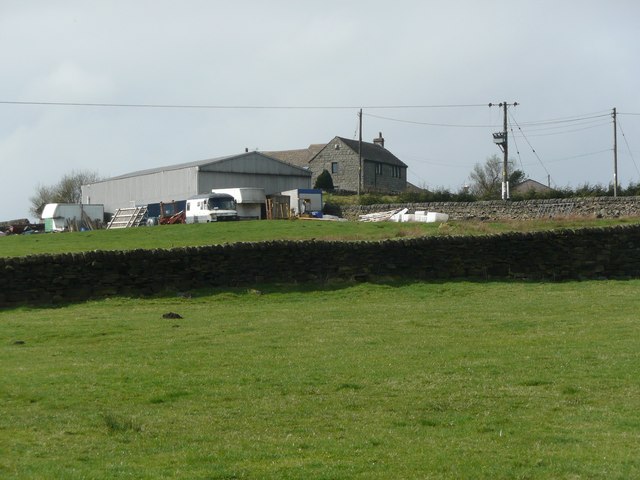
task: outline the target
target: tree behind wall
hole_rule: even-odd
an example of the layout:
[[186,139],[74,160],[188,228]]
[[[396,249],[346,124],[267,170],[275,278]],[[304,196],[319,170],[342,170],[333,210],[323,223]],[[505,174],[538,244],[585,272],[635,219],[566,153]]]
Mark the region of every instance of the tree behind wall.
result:
[[[486,159],[484,164],[477,163],[470,174],[471,184],[471,192],[476,198],[484,200],[498,199],[501,198],[502,179],[503,160],[497,155],[492,155]],[[508,178],[510,188],[521,182],[525,179],[525,173],[520,170],[515,170],[513,160],[509,160],[508,164],[508,168],[511,173]]]
[[314,189],[321,189],[325,191],[334,191],[334,186],[331,174],[325,168],[317,178],[314,185]]
[[40,218],[45,205],[49,203],[81,203],[81,186],[101,180],[97,172],[87,171],[72,171],[71,173],[64,175],[60,181],[54,185],[38,185],[33,196],[29,198],[31,203],[30,212],[35,218]]

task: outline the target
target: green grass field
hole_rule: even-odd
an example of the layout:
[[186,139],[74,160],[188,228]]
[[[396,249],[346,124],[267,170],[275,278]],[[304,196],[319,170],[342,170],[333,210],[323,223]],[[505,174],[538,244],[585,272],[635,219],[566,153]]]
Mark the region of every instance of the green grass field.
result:
[[444,224],[404,223],[383,222],[379,223],[351,222],[334,222],[307,220],[285,221],[252,221],[146,227],[116,230],[102,230],[53,234],[21,235],[0,237],[0,257],[24,256],[36,254],[76,252],[96,250],[121,250],[193,246],[241,242],[269,241],[282,239],[299,240],[315,239],[322,240],[359,241],[430,235],[477,235],[515,231],[530,231],[566,228],[601,227],[624,224],[637,224],[640,219],[566,219],[517,222],[449,222]]
[[[513,478],[621,479],[640,478],[640,321],[640,280],[549,284],[523,283],[442,283],[333,285],[321,287],[261,287],[257,290],[201,291],[192,298],[110,299],[50,309],[20,308],[0,311],[0,479],[90,478],[309,479]],[[161,318],[167,311],[179,313],[183,319]]]

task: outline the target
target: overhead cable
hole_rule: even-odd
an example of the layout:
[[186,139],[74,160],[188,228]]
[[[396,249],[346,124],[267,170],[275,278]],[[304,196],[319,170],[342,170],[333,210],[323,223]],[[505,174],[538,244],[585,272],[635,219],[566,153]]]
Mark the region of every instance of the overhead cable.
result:
[[454,164],[448,163],[435,162],[428,159],[424,160],[405,156],[402,158],[408,158],[413,163],[417,163],[434,166],[438,166],[450,168],[455,168],[468,169],[469,165]]
[[[578,125],[587,124],[598,121],[598,119],[606,117],[609,118],[609,114],[597,115],[574,117],[561,119],[541,121],[525,122],[519,125],[519,128],[525,127],[541,127],[541,130],[546,129],[563,128],[570,127],[570,124]],[[460,128],[499,128],[499,124],[460,124],[417,121],[377,115],[368,113],[363,113],[363,115],[374,118],[402,123],[437,127]]]
[[524,171],[524,166],[522,160],[519,149],[516,139],[516,137],[514,134],[513,127],[511,127],[512,138],[516,148],[516,152],[522,168]]
[[324,110],[357,109],[361,108],[374,109],[416,109],[439,108],[463,108],[487,106],[483,104],[454,104],[432,105],[376,105],[344,106],[336,105],[332,106],[312,105],[297,106],[277,105],[215,105],[193,104],[147,104],[125,103],[96,103],[74,102],[52,102],[30,101],[16,101],[0,100],[0,104],[11,105],[53,106],[76,107],[96,107],[119,108],[137,108],[160,109],[204,109],[237,110]]
[[631,150],[625,134],[619,121],[618,119],[617,123],[617,127],[620,128],[623,138],[627,147],[627,149],[632,160],[632,162],[640,178],[640,170],[639,170]]
[[601,150],[587,153],[585,153],[571,156],[547,160],[546,163],[556,163],[564,161],[569,160],[586,157],[589,156],[598,155],[604,153],[611,152],[612,150],[613,149],[609,148]]
[[363,115],[374,118],[403,123],[420,125],[442,127],[474,128],[494,128],[498,126],[496,124],[492,125],[482,124],[458,124],[436,123],[414,121],[401,119],[382,116],[367,113],[363,113]]
[[[509,115],[511,119],[515,124],[518,128],[523,137],[529,146],[542,167],[547,174],[548,177],[550,181],[553,181],[549,172],[547,169],[539,156],[536,151],[531,144],[528,139],[524,134],[524,133],[511,113],[509,113]],[[555,186],[555,181],[554,184]]]
[[[564,134],[578,132],[612,124],[608,121],[604,122],[594,125],[577,129],[566,130],[555,132],[550,133],[530,134],[527,136],[532,137],[541,137],[545,136],[564,135]],[[523,129],[520,129],[521,135],[524,137]]]
[[523,122],[522,122],[521,126],[545,125],[563,123],[572,123],[578,121],[604,117],[609,117],[611,113],[593,114],[589,114],[578,116],[560,118],[554,119]]
[[583,126],[592,125],[610,124],[611,120],[607,119],[597,118],[598,119],[583,120],[577,121],[570,124],[539,125],[528,126],[524,126],[520,123],[520,127],[529,132],[555,131],[560,129],[564,129]]

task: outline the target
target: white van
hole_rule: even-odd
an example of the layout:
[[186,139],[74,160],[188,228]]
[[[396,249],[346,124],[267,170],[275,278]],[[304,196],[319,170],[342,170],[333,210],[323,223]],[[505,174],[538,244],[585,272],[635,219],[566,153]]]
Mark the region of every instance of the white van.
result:
[[189,198],[186,203],[186,223],[204,223],[220,221],[238,220],[238,215],[236,207],[236,203],[232,195],[211,193],[209,194],[202,194]]

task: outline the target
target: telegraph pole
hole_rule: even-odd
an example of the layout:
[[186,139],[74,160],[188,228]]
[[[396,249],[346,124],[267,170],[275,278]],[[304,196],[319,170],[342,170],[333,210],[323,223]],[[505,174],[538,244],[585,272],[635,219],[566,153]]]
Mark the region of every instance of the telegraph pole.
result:
[[502,200],[508,200],[510,196],[509,194],[508,173],[508,136],[507,113],[507,102],[502,103],[504,113],[503,118],[503,130],[504,134],[503,159],[502,186]]
[[358,150],[359,158],[358,181],[358,188],[357,193],[359,197],[361,194],[361,187],[363,183],[362,180],[363,175],[362,168],[362,109],[360,109],[358,114],[359,120],[359,143]]
[[[518,106],[517,102],[510,104],[506,102],[498,103],[498,106],[503,108],[503,132],[498,132],[493,134],[494,142],[500,147],[503,152],[502,188],[502,200],[508,200],[510,196],[509,190],[508,173],[508,125],[507,110],[508,106]],[[489,107],[495,106],[495,104],[489,103]]]
[[614,141],[614,150],[613,148],[614,156],[614,178],[613,176],[614,183],[613,187],[614,193],[614,197],[617,197],[618,178],[617,165],[617,110],[614,106],[612,115],[613,117]]

